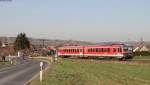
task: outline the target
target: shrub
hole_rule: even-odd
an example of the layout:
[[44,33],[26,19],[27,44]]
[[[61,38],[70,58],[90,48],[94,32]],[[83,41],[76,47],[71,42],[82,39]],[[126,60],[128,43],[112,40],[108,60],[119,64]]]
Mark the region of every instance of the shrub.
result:
[[148,51],[143,51],[139,52],[134,52],[134,56],[150,56],[150,52]]

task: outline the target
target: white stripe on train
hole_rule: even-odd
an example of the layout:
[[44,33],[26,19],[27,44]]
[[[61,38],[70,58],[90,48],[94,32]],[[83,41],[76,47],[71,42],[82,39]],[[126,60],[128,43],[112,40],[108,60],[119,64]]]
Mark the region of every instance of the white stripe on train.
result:
[[[119,57],[123,57],[125,55],[119,54],[112,55],[104,54],[84,54],[84,56],[108,56]],[[58,56],[83,56],[83,54],[58,54]]]

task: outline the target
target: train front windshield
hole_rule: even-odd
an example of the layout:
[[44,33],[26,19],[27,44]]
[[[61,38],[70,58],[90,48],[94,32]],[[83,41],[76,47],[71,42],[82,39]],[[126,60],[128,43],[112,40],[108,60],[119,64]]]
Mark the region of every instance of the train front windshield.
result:
[[133,52],[133,47],[131,46],[126,46],[125,44],[124,48],[124,52]]

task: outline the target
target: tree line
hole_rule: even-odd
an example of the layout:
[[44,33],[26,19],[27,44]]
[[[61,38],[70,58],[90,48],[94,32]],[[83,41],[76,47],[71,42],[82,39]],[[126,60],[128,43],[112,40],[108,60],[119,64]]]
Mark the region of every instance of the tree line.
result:
[[30,42],[25,33],[22,33],[18,34],[14,43],[13,46],[10,46],[2,47],[2,43],[0,40],[0,60],[5,61],[5,57],[9,55],[10,54],[14,54],[18,52],[18,51],[27,50],[30,48]]

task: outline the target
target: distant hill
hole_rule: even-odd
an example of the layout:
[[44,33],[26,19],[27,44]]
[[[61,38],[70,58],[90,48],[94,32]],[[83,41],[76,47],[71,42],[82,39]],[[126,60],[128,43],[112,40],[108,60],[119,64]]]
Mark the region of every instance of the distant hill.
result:
[[[92,45],[97,43],[83,41],[71,40],[59,40],[45,39],[44,39],[30,38],[29,39],[31,43],[31,44],[36,45],[44,45],[42,44],[49,46],[56,46],[69,45]],[[16,37],[0,37],[0,41],[10,43],[14,43],[16,39]]]
[[[44,42],[44,45],[51,46],[56,46],[71,45],[95,45],[108,44],[121,43],[119,42],[96,42],[98,43],[84,41],[70,40],[59,40],[45,39],[31,38],[29,38],[29,39],[31,43],[31,44],[36,45],[43,45]],[[17,37],[0,37],[0,41],[4,42],[13,43],[14,43],[14,42],[16,38]],[[139,42],[133,41],[131,42],[120,42],[123,43],[130,44],[136,47],[137,46]],[[150,47],[150,42],[148,41],[146,41],[144,42],[146,46]]]

